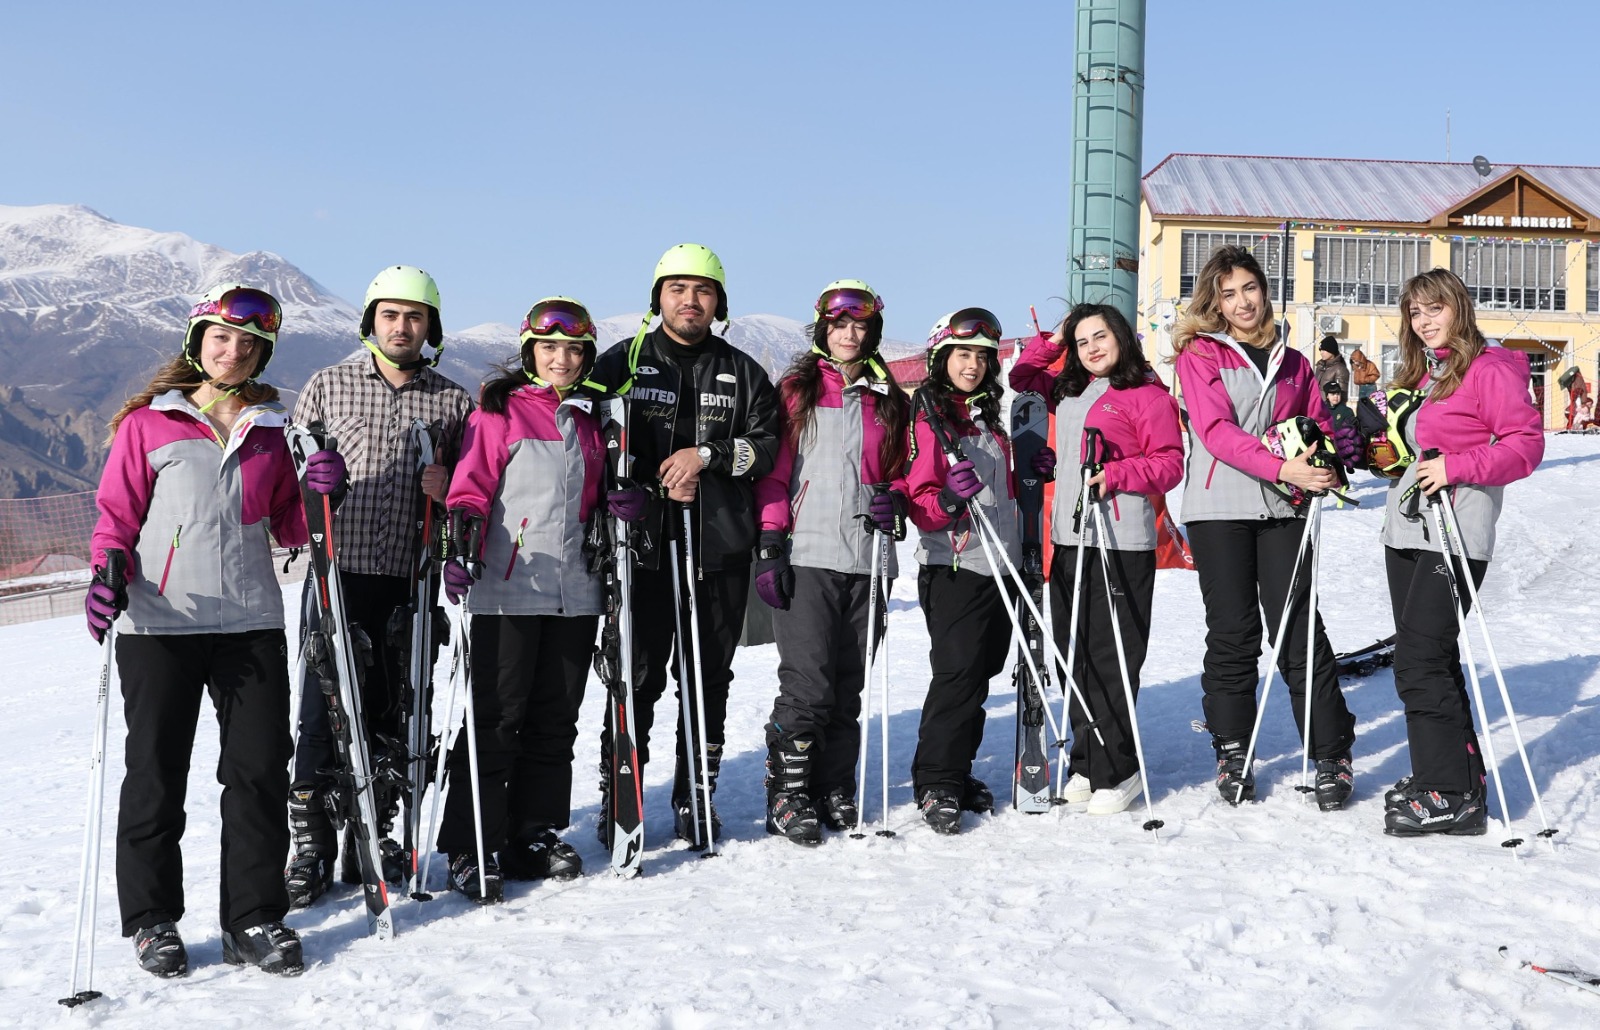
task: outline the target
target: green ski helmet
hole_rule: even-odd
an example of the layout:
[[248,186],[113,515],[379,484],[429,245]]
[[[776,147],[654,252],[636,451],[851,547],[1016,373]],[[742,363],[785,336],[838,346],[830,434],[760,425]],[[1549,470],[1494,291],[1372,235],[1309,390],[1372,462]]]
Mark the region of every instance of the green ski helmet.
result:
[[363,342],[376,353],[376,349],[369,339],[374,331],[376,304],[382,300],[396,300],[425,305],[430,309],[430,325],[425,341],[435,349],[433,357],[425,362],[419,358],[416,364],[407,367],[419,367],[423,364],[437,366],[443,350],[443,337],[439,289],[433,277],[423,270],[412,266],[398,265],[387,267],[376,276],[366,291],[363,313],[359,331]]
[[213,323],[246,330],[263,342],[255,367],[245,382],[252,381],[264,372],[272,356],[277,336],[282,324],[282,313],[280,304],[267,292],[240,282],[229,282],[213,286],[191,310],[183,348],[183,357],[192,368],[205,374],[199,358],[198,345],[206,323]]
[[719,321],[728,322],[728,308],[725,271],[719,257],[707,247],[692,243],[683,243],[671,247],[659,260],[655,270],[651,294],[651,314],[660,314],[660,291],[663,279],[690,276],[712,279],[716,283],[718,291],[718,306],[713,316]]
[[960,345],[987,348],[998,352],[1002,330],[1000,321],[993,313],[983,308],[971,307],[952,312],[942,317],[934,324],[929,333],[926,370],[928,378],[933,378],[940,351],[949,346]]

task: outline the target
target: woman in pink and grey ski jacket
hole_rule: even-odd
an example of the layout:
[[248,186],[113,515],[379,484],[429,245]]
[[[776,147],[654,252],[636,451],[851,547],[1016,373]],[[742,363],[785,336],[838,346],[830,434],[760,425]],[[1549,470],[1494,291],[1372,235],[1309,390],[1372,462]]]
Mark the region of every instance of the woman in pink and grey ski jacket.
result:
[[[1440,546],[1426,499],[1444,492],[1453,506],[1468,562],[1453,561],[1458,583],[1469,573],[1481,584],[1491,560],[1505,485],[1529,476],[1543,458],[1544,442],[1540,414],[1529,399],[1529,366],[1524,354],[1489,344],[1477,326],[1470,295],[1456,274],[1438,267],[1408,280],[1401,292],[1400,364],[1391,387],[1419,392],[1424,399],[1405,428],[1405,445],[1417,459],[1389,487],[1382,536],[1395,625],[1395,683],[1405,709],[1412,772],[1386,794],[1386,831],[1397,836],[1428,833],[1481,834],[1486,830],[1485,770],[1473,724],[1458,645],[1459,627],[1448,578],[1438,574]],[[1459,589],[1464,615],[1472,598],[1463,582]]]
[[[100,513],[92,539],[93,564],[103,570],[108,549],[128,557],[126,582],[94,584],[85,605],[90,632],[99,641],[122,609],[126,611],[115,644],[127,728],[126,765],[117,825],[117,880],[123,935],[133,937],[142,968],[162,977],[186,973],[187,955],[176,925],[185,912],[181,842],[189,766],[201,700],[208,688],[219,720],[222,829],[221,921],[224,960],[291,974],[301,969],[300,941],[282,922],[289,905],[280,862],[288,847],[289,688],[281,588],[274,574],[272,543],[299,548],[307,543],[306,519],[275,388],[255,380],[270,360],[282,314],[274,298],[241,283],[215,287],[191,313],[184,347],[113,419],[111,449],[96,498]],[[337,454],[314,454],[307,480],[327,494],[345,478]]]
[[[1334,659],[1320,619],[1306,611],[1313,540],[1295,576],[1295,558],[1306,524],[1282,491],[1326,492],[1337,484],[1334,472],[1309,463],[1309,452],[1290,459],[1275,455],[1260,438],[1270,427],[1294,416],[1309,416],[1330,439],[1335,433],[1309,360],[1284,342],[1275,324],[1265,276],[1249,251],[1231,246],[1215,250],[1197,278],[1194,297],[1175,329],[1176,371],[1190,435],[1190,453],[1181,506],[1206,611],[1207,647],[1201,678],[1206,719],[1217,756],[1217,788],[1229,803],[1254,799],[1254,778],[1244,759],[1257,712],[1258,664],[1262,641],[1262,617],[1275,635],[1285,603],[1292,611],[1277,663],[1288,685],[1294,719],[1303,739],[1307,682],[1311,693],[1311,757],[1317,764],[1316,797],[1323,811],[1341,808],[1353,788],[1350,759],[1355,724],[1338,684]],[[1341,440],[1341,457],[1355,458],[1356,442]],[[1306,669],[1307,633],[1313,634],[1313,668]]]
[[[1057,647],[1068,655],[1075,596],[1079,613],[1072,673],[1098,721],[1098,737],[1075,695],[1068,709],[1072,730],[1071,774],[1061,793],[1068,803],[1088,802],[1091,815],[1123,811],[1142,793],[1136,749],[1099,556],[1084,554],[1082,580],[1075,579],[1079,548],[1091,540],[1106,550],[1114,594],[1121,598],[1116,613],[1135,699],[1148,644],[1156,563],[1156,516],[1150,498],[1176,488],[1183,471],[1182,432],[1175,400],[1150,367],[1128,322],[1113,305],[1080,304],[1070,312],[1061,330],[1049,338],[1039,337],[1020,356],[1009,377],[1013,390],[1041,393],[1055,414],[1055,454],[1064,455],[1071,469],[1085,468],[1092,439],[1097,445],[1096,465],[1087,472],[1105,522],[1106,540],[1100,541],[1090,505],[1076,514],[1082,480],[1074,474],[1056,486],[1050,536],[1054,549],[1050,587]],[[1065,352],[1066,361],[1059,377],[1048,370]]]
[[[811,349],[797,358],[777,386],[785,409],[785,427],[773,470],[754,487],[762,538],[756,569],[758,594],[774,608],[773,625],[778,653],[779,690],[768,725],[767,830],[804,845],[820,844],[822,824],[833,830],[853,829],[858,819],[856,774],[869,619],[882,621],[898,566],[894,543],[905,538],[906,486],[903,478],[910,404],[877,354],[883,331],[882,300],[861,280],[837,280],[817,299]],[[870,579],[881,557],[885,558],[875,611],[869,611]]]

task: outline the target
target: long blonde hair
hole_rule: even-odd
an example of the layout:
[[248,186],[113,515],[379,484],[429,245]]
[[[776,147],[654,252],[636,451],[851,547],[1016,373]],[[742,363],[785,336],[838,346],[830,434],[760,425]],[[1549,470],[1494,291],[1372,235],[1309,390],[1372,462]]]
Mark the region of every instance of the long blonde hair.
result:
[[1177,322],[1173,331],[1173,355],[1181,353],[1196,336],[1228,331],[1229,326],[1219,309],[1218,296],[1222,279],[1237,269],[1243,269],[1255,277],[1261,290],[1263,307],[1262,316],[1255,331],[1238,341],[1258,349],[1266,348],[1275,341],[1277,333],[1274,310],[1266,277],[1258,261],[1246,248],[1230,245],[1219,248],[1211,254],[1197,278],[1194,293],[1189,305]]
[[1448,268],[1436,267],[1405,281],[1400,296],[1399,364],[1390,385],[1415,390],[1429,370],[1429,349],[1413,329],[1409,312],[1414,304],[1444,304],[1452,309],[1454,316],[1445,338],[1445,345],[1450,353],[1434,376],[1430,391],[1432,397],[1441,399],[1450,396],[1460,384],[1469,366],[1489,345],[1477,324],[1472,300],[1462,280]]
[[[133,411],[149,405],[154,398],[173,389],[178,389],[189,395],[208,382],[218,386],[217,381],[211,380],[202,372],[191,365],[185,356],[180,354],[171,359],[159,368],[147,386],[140,392],[129,398],[108,424],[109,430],[106,443],[109,447],[122,420]],[[237,396],[247,406],[275,401],[279,398],[279,390],[268,384],[251,381],[237,391]]]

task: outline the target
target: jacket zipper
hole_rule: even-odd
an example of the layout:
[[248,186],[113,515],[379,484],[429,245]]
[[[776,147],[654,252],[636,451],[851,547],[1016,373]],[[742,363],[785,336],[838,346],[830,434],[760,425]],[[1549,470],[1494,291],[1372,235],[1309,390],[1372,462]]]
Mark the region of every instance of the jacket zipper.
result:
[[170,545],[158,590],[158,596],[164,596],[165,588],[176,551],[180,545],[180,541],[182,525],[179,524]]
[[524,517],[520,524],[508,562],[503,579],[509,581],[515,568],[517,557],[524,540],[524,532],[530,518]]

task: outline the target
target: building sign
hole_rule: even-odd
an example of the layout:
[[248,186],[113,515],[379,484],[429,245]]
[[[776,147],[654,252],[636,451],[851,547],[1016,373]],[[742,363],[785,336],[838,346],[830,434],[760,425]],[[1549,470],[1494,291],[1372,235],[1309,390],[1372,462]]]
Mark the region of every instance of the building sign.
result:
[[1461,225],[1465,227],[1498,227],[1552,229],[1564,229],[1569,230],[1573,228],[1573,218],[1568,216],[1503,215],[1491,214],[1466,214],[1461,216]]

